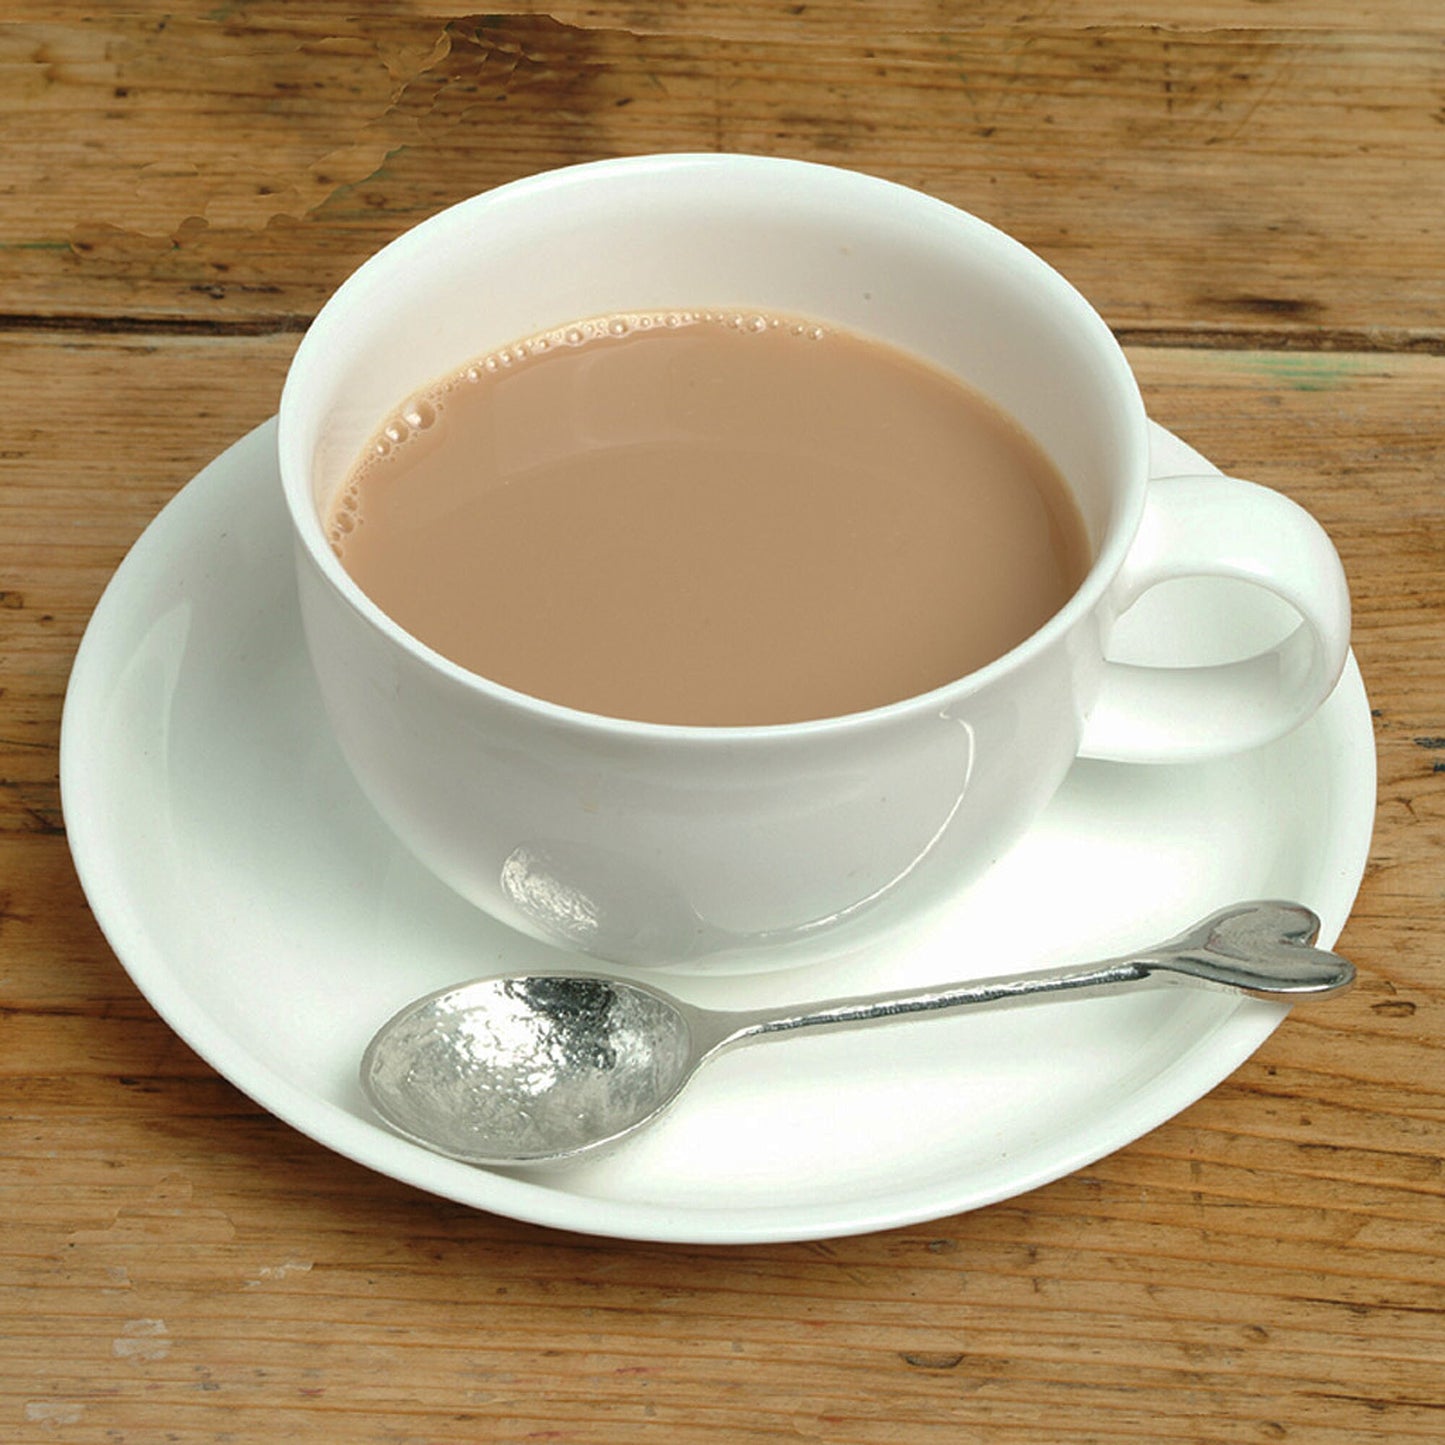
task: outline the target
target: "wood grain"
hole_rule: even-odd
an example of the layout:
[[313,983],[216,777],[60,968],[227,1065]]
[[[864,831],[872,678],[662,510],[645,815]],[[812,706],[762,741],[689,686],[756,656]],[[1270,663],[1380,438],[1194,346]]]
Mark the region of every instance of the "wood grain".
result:
[[75,317],[299,328],[342,277],[379,245],[447,203],[540,168],[612,155],[693,149],[795,154],[883,174],[977,211],[1040,251],[1080,285],[1112,323],[1134,337],[1251,333],[1258,344],[1322,337],[1335,347],[1445,347],[1445,260],[1438,242],[1438,177],[1445,154],[1445,50],[1435,29],[1159,29],[1078,22],[1079,12],[1029,27],[976,25],[961,30],[811,23],[791,41],[776,30],[719,39],[663,24],[657,7],[627,29],[620,11],[589,12],[586,26],[540,14],[450,18],[397,12],[365,20],[288,9],[248,23],[118,15],[78,25],[39,20],[0,27],[0,121],[9,140],[0,157],[0,294],[10,315],[64,324]]
[[[1167,8],[1140,0],[806,0],[592,0],[588,3],[551,3],[547,0],[511,0],[495,15],[548,17],[576,27],[691,36],[700,39],[774,39],[805,45],[822,34],[961,33],[984,28],[1093,27],[1139,27],[1171,32],[1281,28],[1337,33],[1358,30],[1436,32],[1439,16],[1431,0],[1174,0]],[[311,0],[302,8],[286,0],[231,0],[221,5],[181,7],[168,0],[128,0],[124,13],[153,22],[190,18],[238,29],[272,24],[280,17],[315,29],[338,30],[355,24],[354,0]],[[87,24],[97,21],[96,6],[76,0],[9,0],[5,15],[15,21],[51,20]],[[423,16],[447,20],[480,14],[473,5],[422,0],[380,0],[367,9],[370,23]]]
[[[14,0],[0,23],[0,401],[6,421],[0,444],[0,1441],[70,1445],[438,1445],[476,1441],[923,1442],[927,1445],[1395,1445],[1445,1434],[1445,491],[1445,258],[1436,236],[1445,170],[1445,17],[1433,0],[1180,0],[1162,26],[1138,3],[915,0],[859,4],[518,4],[487,18],[451,6],[225,5],[204,14],[138,1],[119,10]],[[549,164],[685,146],[787,152],[889,174],[982,212],[1062,265],[1122,333],[1152,414],[1226,469],[1282,489],[1319,515],[1341,550],[1354,594],[1354,645],[1375,712],[1380,801],[1366,879],[1340,945],[1362,970],[1352,994],[1291,1018],[1235,1076],[1172,1122],[1083,1172],[992,1209],[863,1238],[737,1249],[634,1245],[554,1232],[459,1208],[363,1170],[289,1130],[218,1077],[159,1020],[104,943],[70,865],[56,773],[61,704],[75,646],[109,575],[151,518],[211,456],[272,412],[298,334],[331,287],[372,249],[447,201]]]

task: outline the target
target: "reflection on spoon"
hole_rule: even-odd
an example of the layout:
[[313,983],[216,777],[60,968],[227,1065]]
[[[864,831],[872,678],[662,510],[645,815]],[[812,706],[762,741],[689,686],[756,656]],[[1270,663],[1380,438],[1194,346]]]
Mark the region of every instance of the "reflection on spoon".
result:
[[1333,994],[1350,986],[1355,970],[1345,959],[1313,947],[1320,921],[1301,904],[1255,901],[1220,911],[1162,945],[1100,962],[911,991],[757,1011],[721,1011],[698,1008],[648,985],[587,974],[529,973],[482,979],[435,993],[406,1006],[377,1032],[362,1058],[361,1085],[377,1113],[400,1134],[440,1154],[474,1164],[517,1165],[560,1161],[617,1141],[656,1118],[678,1095],[699,1067],[733,1044],[806,1028],[838,1028],[920,1014],[1097,996],[1155,985],[1182,984],[1283,1001]]

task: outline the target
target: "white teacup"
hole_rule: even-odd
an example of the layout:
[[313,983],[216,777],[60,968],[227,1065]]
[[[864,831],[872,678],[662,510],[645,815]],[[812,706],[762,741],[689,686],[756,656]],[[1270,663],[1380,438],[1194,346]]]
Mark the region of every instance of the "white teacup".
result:
[[[1340,563],[1321,527],[1286,497],[1246,482],[1216,477],[1148,482],[1146,416],[1129,366],[1101,317],[1045,262],[984,222],[923,194],[861,174],[796,161],[725,155],[673,155],[600,162],[535,176],[466,201],[415,227],[363,265],[326,304],[295,355],[280,407],[280,465],[293,524],[307,643],[336,736],[362,789],[399,838],[441,878],[480,908],[529,934],[620,963],[761,966],[827,955],[945,903],[1030,827],[1079,755],[1144,763],[1202,759],[1259,745],[1292,730],[1327,698],[1346,660],[1350,606]],[[1088,526],[1095,561],[1078,593],[1034,635],[992,664],[922,696],[850,716],[778,726],[711,728],[649,724],[589,715],[515,692],[462,669],[408,635],[359,590],[328,547],[321,516],[370,436],[402,399],[493,348],[588,316],[722,306],[809,316],[890,342],[945,367],[1009,411],[1047,451],[1070,485]],[[1275,592],[1300,614],[1287,640],[1245,661],[1207,668],[1126,666],[1106,659],[1115,620],[1155,583],[1192,575],[1237,578]]]

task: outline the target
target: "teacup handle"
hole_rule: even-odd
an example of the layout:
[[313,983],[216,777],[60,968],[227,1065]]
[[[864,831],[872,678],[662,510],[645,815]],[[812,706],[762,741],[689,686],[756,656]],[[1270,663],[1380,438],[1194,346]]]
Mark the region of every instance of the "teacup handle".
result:
[[1314,517],[1282,494],[1244,480],[1214,475],[1153,480],[1137,537],[1115,582],[1115,617],[1162,581],[1186,577],[1220,577],[1257,584],[1285,600],[1300,616],[1299,626],[1279,644],[1244,660],[1212,666],[1157,667],[1106,661],[1102,687],[1085,723],[1080,756],[1112,760],[1157,763],[1195,761],[1236,752],[1280,738],[1311,715],[1330,695],[1344,667],[1349,648],[1350,604],[1344,573],[1332,543]]

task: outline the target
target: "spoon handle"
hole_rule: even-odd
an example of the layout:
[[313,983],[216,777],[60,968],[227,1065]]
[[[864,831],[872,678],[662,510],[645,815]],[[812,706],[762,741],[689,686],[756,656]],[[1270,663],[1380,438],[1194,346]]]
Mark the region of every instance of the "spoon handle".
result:
[[1009,1006],[1064,997],[1085,998],[1160,984],[1181,984],[1282,1001],[1333,994],[1350,986],[1355,968],[1343,958],[1312,946],[1319,933],[1319,918],[1299,904],[1260,900],[1230,907],[1209,916],[1181,935],[1152,948],[1092,963],[905,991],[841,999],[791,1009],[715,1014],[721,1045],[782,1031],[855,1025],[922,1013]]

